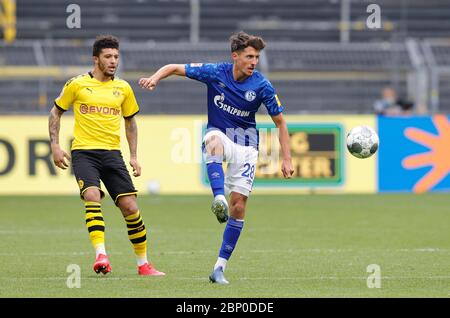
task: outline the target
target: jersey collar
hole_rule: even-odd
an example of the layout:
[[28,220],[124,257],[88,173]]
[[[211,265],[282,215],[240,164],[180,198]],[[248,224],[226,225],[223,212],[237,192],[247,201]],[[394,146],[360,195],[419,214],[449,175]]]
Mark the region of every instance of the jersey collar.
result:
[[[89,71],[88,73],[91,78],[94,78],[93,74]],[[114,80],[114,76],[112,76],[111,78],[112,82]]]

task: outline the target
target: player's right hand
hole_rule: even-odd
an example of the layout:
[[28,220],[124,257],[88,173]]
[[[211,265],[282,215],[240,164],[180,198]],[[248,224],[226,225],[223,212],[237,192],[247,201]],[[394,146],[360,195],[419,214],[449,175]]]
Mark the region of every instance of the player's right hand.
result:
[[142,78],[139,80],[139,84],[141,87],[142,88],[151,90],[155,89],[158,83],[158,81],[152,76],[148,78]]
[[290,158],[288,159],[284,159],[282,163],[282,171],[284,178],[288,179],[292,178],[294,171],[291,159]]
[[60,168],[64,170],[68,168],[69,166],[68,162],[66,162],[65,158],[67,158],[70,162],[71,158],[70,155],[59,147],[52,147],[53,160],[55,165]]

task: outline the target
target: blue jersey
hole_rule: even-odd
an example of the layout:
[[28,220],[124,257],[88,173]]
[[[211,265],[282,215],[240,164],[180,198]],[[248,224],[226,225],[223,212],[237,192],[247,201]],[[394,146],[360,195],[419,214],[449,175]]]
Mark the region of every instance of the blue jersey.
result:
[[195,63],[185,65],[186,76],[190,78],[203,82],[207,85],[208,119],[207,130],[217,129],[221,131],[225,134],[234,142],[242,145],[258,147],[258,132],[256,127],[255,115],[263,102],[268,111],[269,115],[274,116],[279,114],[283,111],[283,107],[280,102],[272,85],[262,74],[257,71],[243,81],[236,81],[233,77],[233,64],[229,63],[205,64]]

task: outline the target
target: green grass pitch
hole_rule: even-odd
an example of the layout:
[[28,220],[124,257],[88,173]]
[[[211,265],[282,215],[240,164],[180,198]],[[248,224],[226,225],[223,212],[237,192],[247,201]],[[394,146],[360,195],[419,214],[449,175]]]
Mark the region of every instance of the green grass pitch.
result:
[[[149,254],[157,268],[167,273],[167,277],[141,277],[137,275],[134,257],[122,217],[109,198],[103,201],[103,212],[106,224],[106,244],[114,272],[105,276],[95,274],[92,270],[94,255],[85,226],[82,202],[75,196],[24,197],[20,196],[0,197],[0,297],[166,297],[170,298],[233,297],[241,298],[256,297],[450,297],[450,196],[446,194],[411,195],[407,194],[384,195],[255,195],[250,198],[244,231],[225,272],[230,285],[220,286],[209,283],[208,276],[216,259],[221,240],[223,229],[209,209],[211,196],[139,196],[138,201],[148,230]],[[71,263],[81,267],[81,288],[68,288],[66,282],[70,274],[66,270]],[[367,268],[371,264],[380,265],[381,288],[367,288],[368,275]]]

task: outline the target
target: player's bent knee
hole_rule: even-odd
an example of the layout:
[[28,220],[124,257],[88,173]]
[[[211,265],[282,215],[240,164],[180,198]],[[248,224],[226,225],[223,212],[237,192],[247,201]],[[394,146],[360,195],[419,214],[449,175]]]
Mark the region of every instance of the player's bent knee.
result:
[[83,193],[83,197],[85,201],[100,202],[101,200],[101,195],[100,191],[96,188],[89,188]]
[[126,216],[134,214],[138,211],[138,206],[136,201],[136,197],[133,195],[126,195],[128,196],[119,197],[118,200],[118,206],[120,209],[123,215]]
[[233,218],[238,219],[244,219],[245,215],[245,204],[242,202],[239,201],[235,202],[231,202],[230,210],[230,214]]
[[207,138],[205,143],[206,145],[206,150],[208,155],[214,155],[223,154],[223,151],[224,147],[221,139],[217,136],[212,136],[208,138]]

